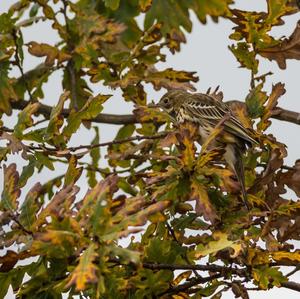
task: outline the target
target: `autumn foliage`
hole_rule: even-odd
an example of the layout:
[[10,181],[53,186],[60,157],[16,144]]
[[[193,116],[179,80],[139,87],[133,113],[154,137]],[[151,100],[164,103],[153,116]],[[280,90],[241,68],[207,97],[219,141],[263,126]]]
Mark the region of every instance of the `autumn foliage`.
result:
[[[76,295],[86,298],[220,298],[225,291],[232,291],[236,297],[249,298],[248,290],[267,290],[276,286],[300,291],[300,284],[293,281],[293,274],[299,270],[300,250],[296,242],[300,237],[300,201],[287,199],[286,191],[300,196],[300,165],[283,165],[288,153],[284,144],[265,132],[274,118],[300,124],[298,113],[278,108],[278,101],[285,92],[284,82],[274,82],[270,95],[264,89],[265,81],[272,82],[272,76],[260,73],[259,58],[273,60],[284,70],[288,59],[300,59],[300,27],[299,23],[290,37],[275,39],[270,32],[274,26],[284,26],[283,17],[299,12],[299,1],[285,0],[267,0],[268,10],[264,12],[244,11],[232,6],[233,0],[92,0],[18,0],[7,12],[0,15],[0,122],[1,147],[0,154],[3,187],[0,204],[0,298],[4,298],[10,287],[19,298],[61,298],[65,292],[71,298]],[[175,55],[186,40],[185,33],[192,31],[191,10],[204,25],[209,17],[217,22],[220,17],[232,22],[232,32],[228,40],[229,49],[243,68],[249,69],[251,89],[245,101],[230,101],[231,107],[244,126],[254,128],[259,146],[249,150],[244,158],[246,185],[250,211],[242,204],[240,187],[233,174],[226,166],[218,149],[210,148],[209,143],[223,129],[220,124],[201,148],[197,143],[197,129],[190,124],[179,127],[172,125],[169,116],[150,105],[145,86],[150,83],[155,90],[179,88],[194,91],[193,83],[198,81],[197,73],[162,67],[167,50]],[[25,28],[38,26],[48,21],[61,40],[56,44],[40,43],[34,40],[24,42],[22,32]],[[123,95],[118,99],[136,105],[131,115],[102,114],[103,107],[117,90]],[[45,83],[57,72],[61,73],[62,94],[58,94],[53,105],[43,104]],[[100,140],[104,123],[121,126],[118,133],[105,143]],[[30,55],[40,58],[40,64],[25,72],[23,64]],[[88,130],[95,136],[89,144],[81,144],[81,135]],[[47,169],[52,171],[48,182],[41,184],[39,177]],[[111,87],[111,94],[93,92],[95,87]],[[23,168],[12,161],[17,156],[26,162]],[[219,100],[223,100],[220,91],[207,91]],[[136,17],[143,18],[143,25],[138,25]],[[100,155],[100,148],[106,148],[105,154]]]

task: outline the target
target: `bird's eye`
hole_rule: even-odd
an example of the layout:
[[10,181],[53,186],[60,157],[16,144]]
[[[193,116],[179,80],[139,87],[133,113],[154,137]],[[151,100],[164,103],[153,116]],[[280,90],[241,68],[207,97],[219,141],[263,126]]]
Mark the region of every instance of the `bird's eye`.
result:
[[164,98],[163,102],[165,103],[163,104],[168,104],[169,102],[169,98]]

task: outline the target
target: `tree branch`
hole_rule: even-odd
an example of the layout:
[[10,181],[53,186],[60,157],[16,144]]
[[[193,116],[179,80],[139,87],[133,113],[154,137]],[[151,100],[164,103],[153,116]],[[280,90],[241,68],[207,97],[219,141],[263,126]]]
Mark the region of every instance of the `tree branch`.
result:
[[[173,294],[178,292],[183,291],[200,283],[204,283],[213,279],[218,278],[232,274],[238,275],[238,276],[248,278],[248,270],[245,268],[239,268],[225,267],[217,265],[210,264],[204,265],[189,265],[167,264],[143,263],[143,267],[148,269],[155,270],[169,270],[173,271],[178,270],[193,270],[214,272],[217,274],[214,274],[209,277],[199,277],[195,278],[188,282],[178,286],[171,288],[163,293],[166,294]],[[300,292],[300,284],[292,281],[281,282],[281,287],[287,288],[296,291]],[[259,288],[255,288],[255,290],[260,290]],[[251,291],[251,288],[247,289]]]
[[[140,123],[136,116],[132,114],[122,115],[109,114],[101,113],[95,118],[90,121],[97,123],[102,123],[118,125],[124,125],[129,124]],[[284,109],[279,107],[274,110],[274,114],[270,117],[272,118],[300,125],[300,113]],[[47,118],[49,118],[52,108],[51,106],[41,104],[36,113],[43,115]],[[22,110],[28,105],[28,101],[21,100],[16,102],[11,102],[12,108],[16,110]],[[69,109],[63,109],[62,114],[64,117],[68,117],[72,111]],[[244,103],[239,101],[231,101],[227,103]]]
[[300,292],[300,283],[297,283],[292,281],[289,281],[281,283],[281,286],[295,291]]
[[[120,125],[138,123],[138,121],[134,115],[120,115],[108,114],[102,113],[104,114],[100,114],[95,118],[90,121],[97,123],[102,123]],[[40,105],[36,113],[36,114],[40,114],[46,117],[47,118],[49,118],[52,110],[52,106],[45,105],[40,103]],[[23,110],[28,104],[28,102],[24,100],[22,100],[15,102],[11,102],[11,105],[13,109],[19,110]],[[70,109],[63,109],[61,114],[65,117],[67,117],[70,115],[71,111]]]
[[193,265],[187,264],[189,265],[169,264],[163,264],[147,263],[143,263],[143,267],[146,268],[153,270],[161,270],[163,269],[175,271],[176,270],[196,270],[201,271],[220,272],[222,275],[227,274],[235,274],[241,276],[245,276],[247,273],[247,269],[242,269],[227,267],[225,267],[217,265],[210,264],[204,265]]
[[207,277],[200,277],[194,278],[187,282],[170,288],[164,292],[158,295],[160,295],[161,296],[167,294],[174,294],[185,291],[189,289],[194,286],[198,285],[198,284],[202,283],[202,284],[213,280],[218,278],[222,277],[222,274],[213,274]]

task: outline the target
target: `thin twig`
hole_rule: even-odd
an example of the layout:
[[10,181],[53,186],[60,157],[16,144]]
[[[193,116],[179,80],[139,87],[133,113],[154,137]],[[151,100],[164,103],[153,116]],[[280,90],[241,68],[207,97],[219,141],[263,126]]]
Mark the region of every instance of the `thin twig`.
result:
[[214,274],[207,277],[198,277],[194,278],[187,282],[183,284],[176,286],[171,287],[163,293],[159,294],[160,296],[168,294],[174,294],[185,291],[196,285],[205,283],[221,277],[223,276],[220,274]]
[[291,276],[300,270],[300,265],[297,265],[293,270],[286,274],[286,277],[290,277]]
[[82,149],[91,150],[95,148],[114,145],[119,144],[125,143],[133,141],[150,140],[160,139],[161,138],[167,135],[167,132],[163,132],[156,135],[148,136],[135,136],[123,139],[115,140],[107,142],[95,144],[83,145],[75,147],[71,147],[63,150],[64,151],[57,151],[57,149],[47,147],[43,145],[44,146],[34,146],[32,145],[28,146],[29,149],[34,150],[43,150],[43,151],[48,153],[49,154],[54,154],[56,153],[61,156],[65,156],[70,154],[71,152],[75,152]]

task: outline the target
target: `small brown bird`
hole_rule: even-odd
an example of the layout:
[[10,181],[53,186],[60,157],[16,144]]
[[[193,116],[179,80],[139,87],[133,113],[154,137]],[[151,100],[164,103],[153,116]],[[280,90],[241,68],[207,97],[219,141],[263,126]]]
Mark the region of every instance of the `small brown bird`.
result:
[[220,121],[224,120],[223,129],[212,145],[219,147],[223,147],[225,151],[224,158],[235,174],[241,186],[242,196],[244,203],[249,210],[245,185],[244,169],[242,159],[242,155],[247,150],[245,149],[259,143],[251,137],[251,130],[244,127],[238,119],[234,115],[229,106],[222,102],[217,100],[212,95],[198,93],[193,94],[180,90],[170,90],[160,100],[157,106],[167,112],[175,122],[182,123],[187,121],[199,125],[200,144],[203,144],[213,130]]

